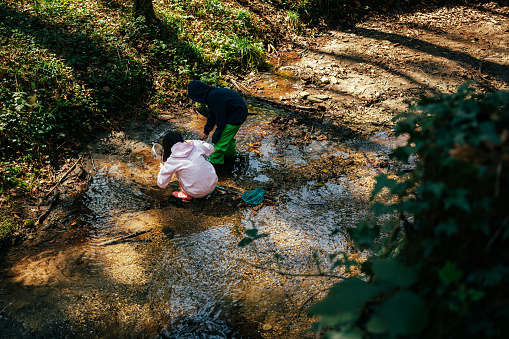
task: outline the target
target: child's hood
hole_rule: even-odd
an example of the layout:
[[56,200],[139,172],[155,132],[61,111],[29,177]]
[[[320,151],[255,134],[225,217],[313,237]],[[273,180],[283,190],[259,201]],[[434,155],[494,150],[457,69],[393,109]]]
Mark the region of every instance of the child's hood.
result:
[[171,149],[171,157],[176,158],[187,158],[192,152],[194,148],[195,147],[193,143],[183,142],[179,142],[174,145]]
[[189,98],[195,101],[206,105],[207,101],[208,94],[212,87],[207,84],[203,82],[198,80],[193,80],[195,81],[190,82],[188,86],[188,94]]

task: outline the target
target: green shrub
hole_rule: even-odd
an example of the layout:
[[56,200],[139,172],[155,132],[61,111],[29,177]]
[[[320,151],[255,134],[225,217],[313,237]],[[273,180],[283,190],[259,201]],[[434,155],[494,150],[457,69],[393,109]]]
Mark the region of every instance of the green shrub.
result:
[[2,69],[2,86],[0,90],[0,132],[1,158],[7,159],[19,153],[49,154],[64,143],[80,144],[98,126],[104,126],[127,105],[133,105],[148,89],[148,75],[144,61],[132,53],[133,49],[123,43],[123,39],[114,36],[110,25],[85,7],[78,10],[77,4],[59,1],[27,3],[4,2],[0,3],[0,30]]
[[[404,116],[397,126],[397,133],[409,135],[408,145],[395,150],[393,156],[404,163],[418,156],[417,166],[410,174],[400,173],[396,176],[383,175],[378,177],[373,196],[377,201],[373,207],[378,217],[377,223],[366,222],[351,230],[352,240],[362,247],[375,253],[363,266],[363,279],[355,278],[347,279],[332,287],[327,297],[313,306],[309,313],[322,315],[318,328],[326,329],[327,337],[351,338],[503,338],[508,336],[509,301],[509,211],[507,204],[509,197],[509,92],[477,94],[465,84],[457,93],[422,99],[418,104],[414,113]],[[378,201],[384,195],[389,197],[392,204]]]
[[0,247],[4,244],[7,239],[9,239],[12,233],[13,227],[12,221],[10,217],[5,217],[1,215],[0,216]]
[[154,3],[157,19],[149,26],[143,17],[131,18],[130,4],[94,2],[79,0],[54,0],[48,1],[6,0],[0,2],[0,49],[2,84],[0,88],[0,158],[6,160],[28,153],[43,156],[70,145],[75,148],[101,127],[108,127],[111,121],[128,112],[150,110],[156,113],[185,98],[185,86],[190,78],[211,77],[230,69],[247,69],[266,64],[262,41],[270,41],[270,28],[262,19],[242,7],[223,0],[183,1],[167,1]]
[[207,0],[205,1],[191,1],[187,2],[175,1],[169,1],[163,4],[159,5],[158,9],[163,21],[174,28],[178,40],[185,42],[194,52],[199,60],[206,68],[222,70],[231,69],[249,69],[264,65],[266,57],[261,41],[271,42],[270,29],[267,24],[248,11],[219,0]]

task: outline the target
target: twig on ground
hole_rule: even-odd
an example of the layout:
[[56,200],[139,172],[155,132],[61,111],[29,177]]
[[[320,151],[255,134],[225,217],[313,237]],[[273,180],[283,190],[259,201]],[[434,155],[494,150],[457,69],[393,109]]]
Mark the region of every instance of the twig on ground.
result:
[[45,194],[45,198],[49,196],[49,195],[55,188],[61,184],[66,177],[75,167],[80,161],[81,161],[82,157],[81,155],[79,158],[71,167],[51,189],[50,191]]
[[96,170],[97,172],[97,168],[96,168],[94,160],[91,152],[89,152],[89,155],[95,172]]
[[45,219],[51,211],[56,204],[57,201],[59,196],[59,192],[57,192],[54,197],[53,197],[50,205],[48,209],[39,216],[35,224],[37,225],[42,224]]
[[328,291],[330,288],[331,287],[327,287],[327,288],[320,290],[319,291],[315,293],[303,302],[299,308],[298,314],[297,317],[300,317],[300,315],[304,307],[304,306],[321,293]]
[[242,85],[242,86],[233,79],[230,78],[230,80],[237,89],[243,94],[255,100],[261,101],[269,104],[278,108],[290,109],[291,110],[297,110],[316,111],[322,109],[320,108],[312,107],[296,105],[291,104],[287,103],[281,103],[271,100],[259,97],[256,96],[251,94],[249,90]]
[[117,244],[127,239],[133,238],[151,231],[152,230],[143,230],[145,231],[140,231],[123,236],[117,238],[112,240],[101,243],[99,246],[105,246]]

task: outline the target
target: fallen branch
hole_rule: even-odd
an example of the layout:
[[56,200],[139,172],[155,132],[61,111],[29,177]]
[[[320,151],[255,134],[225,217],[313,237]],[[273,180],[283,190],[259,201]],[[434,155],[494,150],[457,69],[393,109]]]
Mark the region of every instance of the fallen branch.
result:
[[151,231],[152,230],[143,230],[145,231],[140,231],[123,236],[117,238],[112,240],[101,243],[99,246],[106,246],[111,245],[118,244],[123,241],[127,239],[133,238]]
[[35,224],[37,225],[42,224],[45,219],[51,211],[56,204],[57,200],[58,202],[59,193],[57,192],[54,197],[53,197],[50,205],[47,210],[40,215]]
[[53,187],[50,191],[46,193],[45,197],[48,197],[51,192],[58,186],[62,183],[66,176],[72,171],[82,158],[82,156],[79,157],[79,158],[71,167],[61,178]]
[[315,273],[295,273],[285,272],[280,269],[276,269],[255,264],[243,259],[230,256],[227,256],[228,258],[239,261],[251,267],[265,271],[275,273],[283,276],[298,277],[325,277],[341,279],[345,279],[349,275],[343,274],[339,275],[329,274],[321,272]]
[[258,97],[248,94],[253,100],[256,100],[264,102],[273,106],[277,108],[280,108],[288,110],[295,110],[314,111],[312,112],[317,111],[324,110],[324,107],[321,106],[315,107],[304,106],[296,105],[288,103],[282,103],[267,99]]

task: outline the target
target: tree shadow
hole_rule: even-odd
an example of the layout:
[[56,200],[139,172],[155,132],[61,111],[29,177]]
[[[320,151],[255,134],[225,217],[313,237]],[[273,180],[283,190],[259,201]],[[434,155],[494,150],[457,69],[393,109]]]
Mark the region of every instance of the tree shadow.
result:
[[[484,13],[488,13],[492,15],[496,15],[500,16],[507,17],[509,18],[509,12],[503,12],[497,11],[492,8],[487,8],[487,5],[493,3],[492,1],[483,0],[477,2],[479,3],[470,5],[476,9]],[[506,0],[496,1],[496,5],[499,8],[503,6],[509,6],[509,1]]]
[[[108,102],[114,105],[110,108],[136,104],[131,94],[140,94],[149,84],[149,77],[139,77],[135,83],[131,77],[133,74],[127,71],[129,64],[129,59],[122,65],[119,51],[112,51],[107,49],[105,45],[93,40],[83,32],[73,32],[71,25],[67,24],[55,25],[46,22],[36,17],[1,6],[0,11],[0,17],[7,26],[33,38],[36,43],[62,58],[69,66],[75,70],[79,77],[91,91],[95,92],[97,97],[103,102]],[[119,64],[125,67],[116,71],[112,66]]]
[[449,48],[427,42],[419,39],[403,36],[398,34],[383,32],[371,29],[359,27],[356,27],[352,29],[354,33],[365,37],[389,41],[392,43],[401,45],[436,57],[445,58],[451,61],[457,62],[458,64],[468,66],[479,69],[482,67],[484,73],[486,73],[493,77],[501,80],[507,84],[509,83],[509,66],[485,60],[481,60],[464,52],[458,51],[454,51]]

